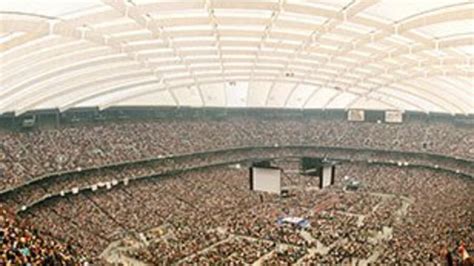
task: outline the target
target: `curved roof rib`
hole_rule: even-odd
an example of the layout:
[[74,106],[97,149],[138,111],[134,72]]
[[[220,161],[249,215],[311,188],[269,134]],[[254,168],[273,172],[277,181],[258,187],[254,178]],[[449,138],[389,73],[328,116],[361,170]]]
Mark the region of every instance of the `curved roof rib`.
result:
[[169,105],[307,108],[373,108],[461,113],[474,113],[474,30],[474,2],[453,0],[392,1],[388,0],[339,0],[335,1],[287,0],[244,0],[240,1],[208,0],[82,0],[81,6],[65,3],[50,3],[46,0],[32,0],[33,4],[21,6],[22,1],[7,1],[0,3],[0,112],[13,111],[20,113],[33,109],[50,108],[64,109],[93,105],[103,108],[114,105]]

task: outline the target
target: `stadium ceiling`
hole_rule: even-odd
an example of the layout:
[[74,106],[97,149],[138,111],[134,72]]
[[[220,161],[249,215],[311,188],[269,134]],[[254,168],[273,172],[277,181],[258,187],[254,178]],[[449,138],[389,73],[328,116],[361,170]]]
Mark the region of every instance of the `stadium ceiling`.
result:
[[427,112],[474,113],[474,2],[451,0],[321,0],[317,1],[275,0],[128,0],[1,0],[0,5],[0,112],[14,111],[21,113],[33,109],[57,108],[64,110],[75,107],[93,106],[160,105],[240,107],[328,108],[346,108],[414,110]]

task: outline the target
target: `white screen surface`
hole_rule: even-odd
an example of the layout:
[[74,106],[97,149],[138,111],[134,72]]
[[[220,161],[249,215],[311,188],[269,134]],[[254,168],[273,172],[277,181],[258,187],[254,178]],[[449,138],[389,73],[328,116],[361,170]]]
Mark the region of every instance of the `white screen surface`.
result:
[[261,191],[280,194],[281,188],[280,183],[281,177],[281,173],[280,169],[261,168],[257,168],[253,167],[252,169],[253,181],[252,179],[253,185],[253,190],[257,191]]
[[328,186],[331,185],[332,169],[332,167],[330,166],[325,166],[324,168],[323,166],[323,171],[322,176],[323,180],[322,185],[323,188]]

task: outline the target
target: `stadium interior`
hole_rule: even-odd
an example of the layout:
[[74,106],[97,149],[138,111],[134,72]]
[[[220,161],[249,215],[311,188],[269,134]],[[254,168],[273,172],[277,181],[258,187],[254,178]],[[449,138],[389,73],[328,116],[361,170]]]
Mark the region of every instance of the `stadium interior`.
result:
[[44,0],[1,0],[0,13],[0,266],[21,265],[265,265],[474,265],[474,0]]

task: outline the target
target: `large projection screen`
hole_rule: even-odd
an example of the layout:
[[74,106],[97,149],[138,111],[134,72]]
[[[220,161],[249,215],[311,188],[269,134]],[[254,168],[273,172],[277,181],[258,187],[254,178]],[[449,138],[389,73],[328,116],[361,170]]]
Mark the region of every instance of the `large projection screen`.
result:
[[252,190],[280,194],[281,190],[281,170],[272,168],[264,168],[252,167],[251,170],[252,171],[251,176]]
[[332,166],[325,166],[323,167],[322,176],[322,182],[321,188],[323,188],[331,185],[332,183],[332,174],[333,170]]

